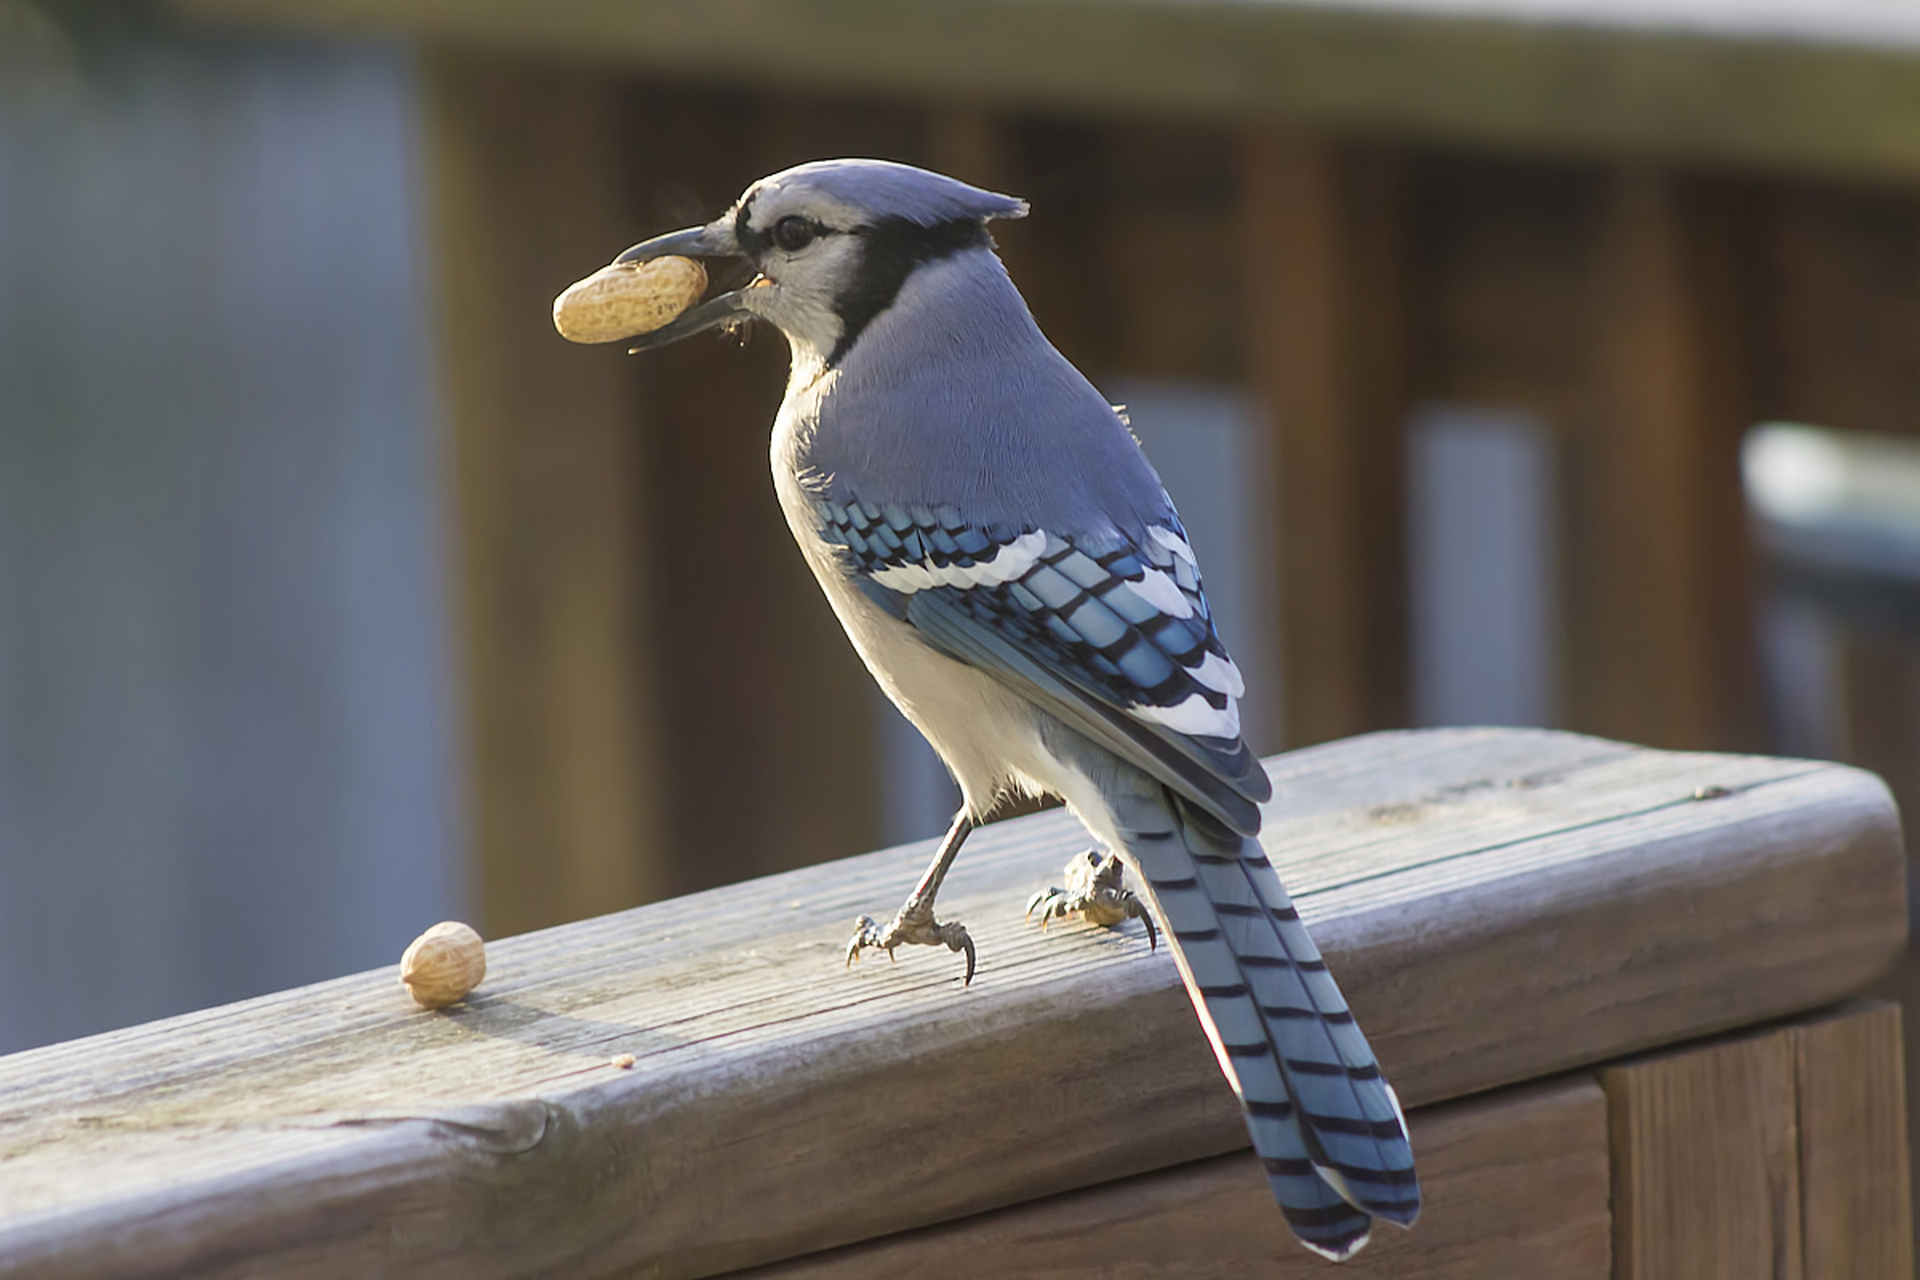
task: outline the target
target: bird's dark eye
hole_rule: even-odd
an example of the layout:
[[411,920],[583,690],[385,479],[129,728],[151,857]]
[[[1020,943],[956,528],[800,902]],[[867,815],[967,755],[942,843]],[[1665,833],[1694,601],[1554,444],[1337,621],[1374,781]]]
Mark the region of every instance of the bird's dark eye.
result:
[[807,218],[796,215],[789,215],[778,220],[772,229],[772,238],[775,245],[782,250],[790,253],[802,250],[814,241],[819,233],[819,228]]

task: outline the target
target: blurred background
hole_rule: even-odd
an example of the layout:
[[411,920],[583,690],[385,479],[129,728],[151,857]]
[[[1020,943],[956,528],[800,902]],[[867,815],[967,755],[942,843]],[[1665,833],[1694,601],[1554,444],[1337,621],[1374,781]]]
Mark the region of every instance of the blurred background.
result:
[[938,763],[872,689],[793,548],[770,491],[765,446],[787,359],[776,334],[705,338],[643,360],[561,342],[548,320],[552,295],[639,238],[713,217],[754,177],[806,159],[856,153],[921,163],[1033,200],[1031,220],[995,227],[1011,269],[1053,341],[1128,412],[1194,534],[1226,639],[1250,677],[1249,734],[1263,753],[1391,726],[1481,723],[1554,726],[1664,747],[1814,755],[1868,766],[1920,813],[1920,17],[1876,0],[1442,0],[1203,3],[1029,0],[437,5],[414,0],[0,0],[0,1052],[389,963],[424,925],[453,916],[505,935],[939,832],[955,797]]

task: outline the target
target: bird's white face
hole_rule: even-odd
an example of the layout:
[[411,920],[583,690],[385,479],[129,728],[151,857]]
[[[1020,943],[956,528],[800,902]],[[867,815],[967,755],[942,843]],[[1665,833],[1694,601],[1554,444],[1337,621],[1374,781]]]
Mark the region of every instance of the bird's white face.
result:
[[745,308],[780,328],[793,346],[796,363],[825,364],[846,331],[847,301],[860,290],[867,259],[866,231],[871,219],[859,209],[814,190],[789,188],[765,181],[748,190],[730,216],[736,241],[759,271],[760,277],[741,299]]
[[859,342],[868,325],[891,307],[909,277],[922,266],[971,251],[991,252],[988,218],[1022,216],[1025,204],[928,173],[887,162],[853,160],[804,164],[754,183],[727,214],[707,225],[659,236],[628,249],[615,260],[626,265],[669,255],[747,258],[759,273],[750,285],[703,300],[663,327],[639,336],[632,350],[652,349],[748,317],[764,319],[784,331],[794,351],[793,376],[800,384],[841,361]]

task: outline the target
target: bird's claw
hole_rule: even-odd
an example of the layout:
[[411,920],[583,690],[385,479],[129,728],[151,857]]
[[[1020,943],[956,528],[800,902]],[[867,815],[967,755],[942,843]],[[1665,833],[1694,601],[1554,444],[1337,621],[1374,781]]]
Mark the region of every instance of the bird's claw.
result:
[[1113,928],[1128,918],[1141,920],[1149,937],[1150,949],[1157,949],[1157,929],[1150,914],[1139,897],[1124,887],[1124,865],[1116,855],[1087,850],[1070,861],[1065,868],[1068,882],[1066,888],[1053,887],[1034,893],[1027,902],[1026,915],[1029,919],[1038,910],[1043,930],[1052,919],[1077,915],[1091,923]]
[[[860,959],[861,953],[865,948],[881,946],[879,927],[876,921],[871,917],[863,914],[856,919],[856,931],[846,946],[845,959],[846,967],[850,968],[853,963]],[[888,948],[890,960],[893,952]]]
[[867,948],[885,949],[892,960],[895,948],[904,944],[944,945],[951,951],[964,953],[966,964],[963,985],[970,985],[976,969],[977,953],[974,943],[964,926],[956,922],[938,922],[929,910],[915,910],[910,906],[901,911],[883,930],[872,917],[861,915],[856,922],[856,931],[846,947],[846,963],[850,967]]
[[975,946],[970,936],[964,928],[956,923],[951,923],[940,927],[944,935],[942,939],[951,951],[963,951],[965,958],[965,972],[962,986],[969,986],[975,972],[977,956]]

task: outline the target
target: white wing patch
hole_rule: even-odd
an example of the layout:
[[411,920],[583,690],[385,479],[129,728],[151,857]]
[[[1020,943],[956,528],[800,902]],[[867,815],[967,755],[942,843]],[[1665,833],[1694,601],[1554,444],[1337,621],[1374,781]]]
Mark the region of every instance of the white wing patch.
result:
[[[989,544],[979,531],[921,509],[826,503],[831,537],[850,549],[873,584],[904,595],[939,589],[1007,588],[1009,596],[992,607],[1028,619],[1024,642],[1060,647],[1052,660],[1080,668],[1080,675],[1132,717],[1187,736],[1235,741],[1241,733],[1238,700],[1246,691],[1242,674],[1220,648],[1201,596],[1196,556],[1187,540],[1168,526],[1153,526],[1130,557],[1123,549],[1104,561],[1043,530],[1028,531],[984,555]],[[1138,577],[1122,577],[1108,566],[1129,558]],[[994,596],[982,592],[971,608]],[[1155,698],[1179,700],[1156,706]]]
[[1243,678],[1230,658],[1224,660],[1208,652],[1199,666],[1186,668],[1195,681],[1217,692],[1228,695],[1229,699],[1236,699],[1244,695],[1245,689]]
[[1132,715],[1167,726],[1177,732],[1189,735],[1229,739],[1237,739],[1240,733],[1240,720],[1236,700],[1230,696],[1224,709],[1216,709],[1201,694],[1191,694],[1175,706],[1161,707],[1144,705],[1128,708]]
[[953,563],[939,565],[930,560],[888,567],[872,573],[872,580],[886,588],[906,594],[942,586],[969,588],[980,586],[996,586],[1026,575],[1046,549],[1046,534],[1034,530],[1001,547],[992,557],[965,566]]
[[1191,617],[1193,613],[1192,605],[1171,577],[1160,570],[1147,566],[1141,581],[1126,581],[1125,586],[1161,612],[1170,616],[1183,619]]
[[1187,541],[1169,529],[1162,526],[1154,526],[1147,530],[1148,536],[1193,568],[1197,570],[1198,564],[1195,555]]

